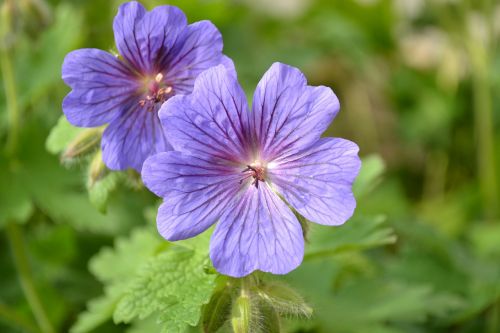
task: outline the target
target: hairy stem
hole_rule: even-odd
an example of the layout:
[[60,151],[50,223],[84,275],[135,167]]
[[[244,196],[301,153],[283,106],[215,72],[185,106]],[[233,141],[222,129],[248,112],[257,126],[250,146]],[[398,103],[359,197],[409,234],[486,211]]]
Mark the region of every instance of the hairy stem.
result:
[[29,264],[25,247],[24,240],[21,228],[15,223],[12,222],[7,225],[6,230],[11,250],[21,286],[24,294],[41,332],[44,333],[53,333],[55,332],[43,307],[39,296],[34,285],[34,282]]

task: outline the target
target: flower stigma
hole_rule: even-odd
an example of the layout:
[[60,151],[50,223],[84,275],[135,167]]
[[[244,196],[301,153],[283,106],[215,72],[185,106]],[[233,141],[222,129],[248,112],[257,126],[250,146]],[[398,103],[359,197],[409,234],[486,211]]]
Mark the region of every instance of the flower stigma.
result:
[[166,101],[174,89],[170,86],[166,85],[163,81],[163,73],[158,73],[154,78],[154,80],[146,80],[147,94],[144,99],[139,100],[139,105],[142,107],[146,107],[148,111],[152,112],[158,110],[160,105]]
[[245,174],[244,178],[239,181],[240,184],[245,180],[251,177],[253,178],[253,182],[250,184],[253,185],[257,188],[259,187],[259,183],[260,181],[265,182],[265,173],[266,169],[262,164],[261,162],[257,161],[256,161],[251,164],[247,165],[245,169],[241,172]]

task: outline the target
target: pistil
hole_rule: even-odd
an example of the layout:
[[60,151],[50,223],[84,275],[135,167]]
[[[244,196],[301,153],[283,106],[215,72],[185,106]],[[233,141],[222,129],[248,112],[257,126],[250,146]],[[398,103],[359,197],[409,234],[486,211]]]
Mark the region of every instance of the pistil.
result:
[[253,178],[253,182],[250,184],[258,188],[259,184],[260,181],[265,182],[265,167],[264,167],[259,163],[253,163],[249,165],[241,172],[246,174],[243,179],[242,178],[239,182],[240,184],[245,180],[251,177]]
[[166,101],[174,89],[170,86],[166,85],[163,81],[163,73],[158,73],[152,81],[147,84],[148,88],[147,87],[148,94],[138,102],[141,107],[146,107],[149,112],[156,111],[161,104]]

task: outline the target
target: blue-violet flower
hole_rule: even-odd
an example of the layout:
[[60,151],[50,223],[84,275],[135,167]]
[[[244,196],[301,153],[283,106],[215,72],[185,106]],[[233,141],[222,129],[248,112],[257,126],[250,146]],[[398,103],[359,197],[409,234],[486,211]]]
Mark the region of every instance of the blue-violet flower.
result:
[[98,127],[109,123],[103,134],[102,142],[103,160],[110,169],[121,170],[131,167],[140,171],[144,161],[149,155],[171,149],[161,125],[157,113],[162,103],[174,95],[191,93],[196,75],[211,67],[222,63],[232,69],[232,61],[222,54],[222,38],[216,27],[210,21],[201,21],[188,25],[185,15],[180,9],[172,6],[159,6],[148,12],[139,2],[129,2],[120,6],[113,25],[116,45],[120,55],[116,57],[109,53],[98,49],[82,49],[71,52],[66,56],[62,69],[62,78],[72,89],[63,102],[63,110],[70,124],[81,127]]
[[219,65],[204,72],[197,78],[191,95],[172,97],[162,107],[159,114],[168,139],[174,150],[150,156],[143,165],[142,177],[148,189],[165,199],[158,212],[157,221],[158,230],[163,237],[172,241],[189,238],[202,232],[218,221],[211,239],[210,256],[216,269],[221,273],[236,277],[244,276],[255,270],[281,274],[291,271],[301,263],[304,252],[304,239],[301,225],[291,208],[312,222],[327,225],[340,225],[350,218],[356,208],[351,186],[360,169],[357,144],[344,139],[320,137],[339,111],[339,101],[330,88],[308,86],[305,77],[298,69],[276,62],[262,78],[255,91],[252,108],[249,112],[245,95],[237,80],[235,72]]

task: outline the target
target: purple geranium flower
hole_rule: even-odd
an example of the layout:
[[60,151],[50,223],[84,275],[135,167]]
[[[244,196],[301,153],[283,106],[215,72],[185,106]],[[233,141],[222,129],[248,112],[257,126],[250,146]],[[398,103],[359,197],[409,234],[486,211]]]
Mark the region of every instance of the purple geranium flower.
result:
[[116,45],[121,56],[116,57],[109,53],[96,49],[82,49],[71,52],[66,56],[62,69],[62,78],[72,89],[63,102],[63,110],[70,124],[81,127],[96,127],[110,123],[104,132],[102,140],[103,160],[110,169],[121,170],[131,167],[140,171],[144,160],[150,155],[170,149],[157,114],[162,103],[174,95],[191,93],[196,75],[213,66],[223,64],[229,68],[233,67],[232,62],[222,54],[223,45],[221,35],[215,26],[209,21],[202,21],[187,25],[186,17],[180,9],[172,6],[161,6],[147,12],[139,2],[131,2],[121,5],[113,23]]
[[175,151],[161,153],[147,158],[142,171],[143,180],[149,189],[164,199],[157,216],[158,230],[164,238],[173,241],[192,237],[202,232],[219,220],[211,239],[210,255],[216,269],[224,274],[236,277],[244,276],[255,270],[284,274],[297,267],[303,261],[304,241],[301,225],[289,205],[310,221],[326,225],[340,225],[350,218],[355,208],[355,200],[352,193],[352,184],[360,168],[357,145],[347,140],[336,138],[320,138],[339,110],[339,101],[330,88],[308,86],[305,77],[298,69],[276,62],[268,71],[257,86],[251,111],[249,113],[245,95],[233,71],[217,66],[202,73],[196,80],[193,93],[187,96],[176,96],[165,103],[160,111],[160,118]]

